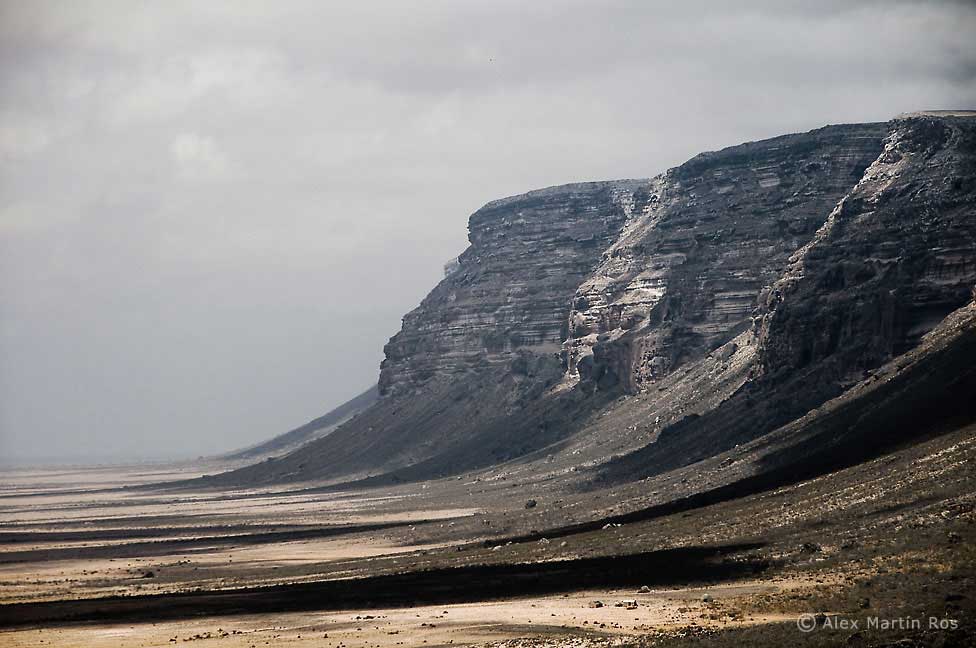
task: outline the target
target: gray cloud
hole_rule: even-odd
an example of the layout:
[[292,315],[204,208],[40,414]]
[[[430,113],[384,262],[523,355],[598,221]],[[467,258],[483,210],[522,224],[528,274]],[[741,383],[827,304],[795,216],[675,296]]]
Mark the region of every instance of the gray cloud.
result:
[[246,445],[302,423],[368,386],[375,379],[383,344],[438,278],[443,261],[465,248],[467,215],[487,200],[547,185],[581,180],[652,175],[702,150],[837,122],[883,120],[906,110],[976,105],[976,11],[970,3],[862,2],[748,2],[726,7],[713,3],[584,2],[528,3],[497,0],[489,3],[43,2],[0,4],[0,458],[196,455]]

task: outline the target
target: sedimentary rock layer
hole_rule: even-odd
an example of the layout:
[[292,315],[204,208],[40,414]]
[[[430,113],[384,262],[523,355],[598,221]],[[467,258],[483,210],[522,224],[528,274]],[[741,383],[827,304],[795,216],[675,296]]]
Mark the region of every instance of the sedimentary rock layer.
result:
[[749,327],[760,292],[783,273],[792,254],[811,239],[835,204],[861,176],[865,168],[879,155],[885,124],[830,126],[799,135],[790,135],[703,154],[653,180],[649,207],[608,250],[598,268],[578,289],[570,313],[569,339],[566,345],[570,373],[611,387],[619,382],[631,391],[722,345]]
[[615,241],[624,225],[645,206],[647,180],[576,184],[551,188],[491,202],[472,214],[469,223],[470,246],[460,257],[448,276],[426,297],[418,308],[404,316],[402,330],[387,343],[380,378],[380,392],[386,395],[409,392],[435,376],[456,375],[508,362],[519,351],[537,354],[558,354],[565,336],[568,305],[581,281],[592,272],[605,249]]
[[[645,473],[657,473],[699,461],[767,433],[802,416],[869,377],[878,368],[916,347],[923,336],[971,299],[976,281],[976,119],[914,117],[890,123],[883,150],[829,215],[809,243],[796,252],[784,274],[760,295],[760,304],[745,343],[756,347],[752,378],[718,406],[665,428],[656,442],[640,450],[629,462]],[[956,376],[943,376],[948,385]]]
[[789,269],[764,297],[761,320],[757,322],[764,373],[796,372],[815,364],[830,364],[829,379],[858,381],[864,372],[914,347],[921,337],[967,300],[976,278],[976,120],[917,117],[894,121],[882,153],[828,218],[811,242],[796,255]]

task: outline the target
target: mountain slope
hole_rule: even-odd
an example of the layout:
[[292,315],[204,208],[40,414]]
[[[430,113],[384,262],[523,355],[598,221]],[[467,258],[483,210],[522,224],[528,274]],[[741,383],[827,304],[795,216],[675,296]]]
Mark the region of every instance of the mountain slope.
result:
[[722,404],[664,429],[661,439],[635,459],[645,474],[664,471],[706,458],[757,437],[799,417],[868,377],[876,368],[916,346],[923,335],[970,299],[976,276],[976,134],[974,120],[909,119],[893,123],[885,148],[848,195],[843,198],[811,241],[795,254],[785,274],[764,292],[752,328],[743,343],[755,348],[749,380]]
[[[940,383],[956,398],[972,385],[945,374],[957,359],[923,343],[924,336],[970,300],[976,275],[976,119],[922,114],[886,123],[833,126],[704,154],[655,178],[556,187],[490,203],[470,217],[471,244],[458,265],[404,321],[403,329],[387,344],[377,403],[327,436],[280,458],[207,479],[212,485],[311,481],[385,483],[426,479],[503,465],[579,485],[647,478],[705,462],[808,417],[846,394],[864,406],[863,382],[898,357],[921,348],[913,362],[936,369],[903,375],[902,399],[884,400],[871,414],[883,421],[915,392],[935,397]],[[828,434],[860,438],[855,408],[830,416],[852,418]],[[786,437],[783,453],[803,447],[800,437]],[[956,352],[971,360],[972,346],[960,341]],[[961,318],[960,332],[973,324]]]

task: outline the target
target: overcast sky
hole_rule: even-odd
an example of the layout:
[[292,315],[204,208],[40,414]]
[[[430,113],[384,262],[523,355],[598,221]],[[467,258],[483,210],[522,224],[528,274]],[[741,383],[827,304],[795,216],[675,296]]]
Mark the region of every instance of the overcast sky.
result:
[[976,107],[975,3],[823,2],[714,3],[586,2],[215,2],[24,2],[0,2],[0,461],[95,460],[199,455],[240,447],[281,433],[327,411],[375,382],[384,343],[440,277],[443,262],[465,249],[467,215],[493,198],[572,181],[651,176],[698,152],[829,123],[885,120],[903,110]]

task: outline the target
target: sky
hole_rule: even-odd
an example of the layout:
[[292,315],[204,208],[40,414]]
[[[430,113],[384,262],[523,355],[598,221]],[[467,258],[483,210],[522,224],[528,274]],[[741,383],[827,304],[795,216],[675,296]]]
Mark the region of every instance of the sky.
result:
[[883,121],[908,110],[976,107],[976,2],[707,2],[367,2],[0,1],[0,463],[59,461],[87,462],[200,456],[251,445],[317,417],[376,382],[383,345],[441,276],[443,264],[467,247],[467,216],[490,199],[575,181],[652,176],[702,151],[840,122]]

